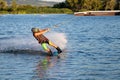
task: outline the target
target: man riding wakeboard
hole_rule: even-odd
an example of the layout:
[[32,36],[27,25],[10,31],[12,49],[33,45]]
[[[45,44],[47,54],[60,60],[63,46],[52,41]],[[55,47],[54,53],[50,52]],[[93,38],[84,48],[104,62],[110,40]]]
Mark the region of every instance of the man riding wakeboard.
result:
[[49,28],[45,29],[33,28],[30,30],[33,32],[33,36],[37,39],[35,40],[39,40],[38,41],[41,45],[43,49],[47,52],[49,56],[53,56],[53,54],[51,50],[51,48],[50,50],[47,46],[47,44],[55,48],[56,48],[56,49],[58,52],[58,58],[59,56],[59,55],[62,51],[59,47],[52,42],[46,37],[43,35],[45,33],[49,31],[50,29]]

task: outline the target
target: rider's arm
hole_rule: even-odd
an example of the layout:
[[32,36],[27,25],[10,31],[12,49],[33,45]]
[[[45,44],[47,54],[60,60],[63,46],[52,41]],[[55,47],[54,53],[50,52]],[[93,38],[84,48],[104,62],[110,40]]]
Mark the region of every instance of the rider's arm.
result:
[[51,29],[48,28],[46,29],[39,30],[39,32],[35,33],[36,36],[39,35],[43,34],[49,31]]

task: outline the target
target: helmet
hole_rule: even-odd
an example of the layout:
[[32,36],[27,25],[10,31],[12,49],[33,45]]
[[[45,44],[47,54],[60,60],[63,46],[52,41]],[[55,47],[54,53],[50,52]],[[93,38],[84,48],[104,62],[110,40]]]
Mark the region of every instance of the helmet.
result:
[[39,28],[32,28],[31,31],[34,32],[39,32]]

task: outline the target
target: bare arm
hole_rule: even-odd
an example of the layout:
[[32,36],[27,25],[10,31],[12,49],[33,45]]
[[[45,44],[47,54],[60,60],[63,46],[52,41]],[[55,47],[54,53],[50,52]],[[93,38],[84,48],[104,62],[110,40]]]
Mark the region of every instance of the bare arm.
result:
[[51,29],[48,28],[46,29],[39,30],[39,32],[35,33],[36,36],[39,35],[43,34],[49,31]]

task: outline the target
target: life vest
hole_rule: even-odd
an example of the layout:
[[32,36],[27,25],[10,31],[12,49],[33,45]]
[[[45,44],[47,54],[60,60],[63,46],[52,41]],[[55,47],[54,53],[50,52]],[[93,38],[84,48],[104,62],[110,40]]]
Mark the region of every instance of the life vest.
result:
[[37,39],[39,43],[48,43],[49,40],[42,34],[37,36],[36,37],[33,33],[33,36]]

